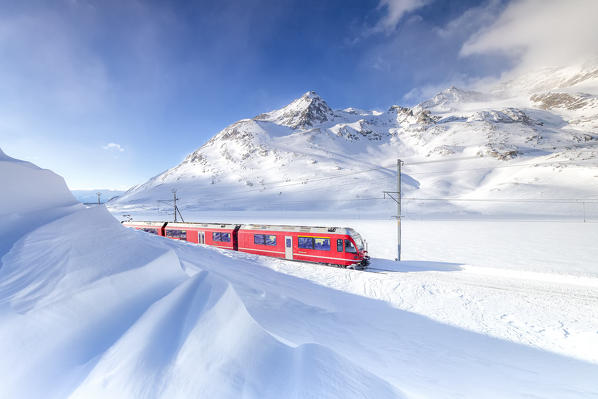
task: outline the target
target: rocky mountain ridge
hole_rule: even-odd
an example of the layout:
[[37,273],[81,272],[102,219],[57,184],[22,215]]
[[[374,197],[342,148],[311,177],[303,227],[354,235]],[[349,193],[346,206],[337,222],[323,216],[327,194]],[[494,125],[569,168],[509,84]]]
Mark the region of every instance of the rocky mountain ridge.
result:
[[[386,111],[366,111],[353,108],[334,110],[315,91],[309,91],[283,108],[238,121],[225,128],[201,147],[187,156],[181,164],[131,189],[117,200],[115,206],[130,204],[148,204],[175,187],[186,197],[188,206],[217,208],[225,203],[208,199],[246,198],[249,207],[256,203],[306,203],[315,201],[314,193],[330,207],[343,203],[349,208],[360,198],[379,196],[383,190],[395,191],[396,173],[394,167],[397,158],[409,160],[412,167],[405,170],[405,194],[418,197],[433,196],[457,197],[486,196],[557,195],[578,196],[598,194],[598,189],[587,186],[598,176],[595,145],[598,141],[597,92],[578,94],[575,87],[563,87],[563,81],[583,83],[585,89],[593,81],[598,82],[598,76],[582,70],[583,79],[570,76],[559,80],[559,92],[528,92],[507,98],[495,91],[486,93],[451,87],[412,108],[392,104]],[[514,167],[506,174],[504,162],[534,162],[538,166],[530,173]],[[439,161],[435,171],[418,165]],[[578,175],[579,169],[578,187],[569,183],[570,175]],[[461,173],[462,168],[484,170],[483,172]],[[550,174],[548,170],[560,170],[559,175]],[[235,208],[239,202],[226,202]],[[467,158],[459,163],[453,158]]]

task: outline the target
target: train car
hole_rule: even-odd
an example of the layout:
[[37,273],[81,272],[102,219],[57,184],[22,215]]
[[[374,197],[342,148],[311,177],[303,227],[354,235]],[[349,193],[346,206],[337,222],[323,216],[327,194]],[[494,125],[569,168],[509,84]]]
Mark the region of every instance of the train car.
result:
[[273,225],[241,225],[238,234],[239,246],[237,250],[255,254],[302,261],[333,264],[344,266],[366,266],[369,259],[365,242],[357,232],[350,228],[301,226]]
[[276,225],[256,225],[252,224],[244,225],[213,223],[144,222],[128,221],[122,225],[173,239],[214,246],[220,248],[285,259],[338,265],[346,267],[366,267],[369,262],[366,243],[356,231],[350,228]]
[[141,221],[131,221],[127,222],[123,222],[122,224],[128,227],[134,228],[138,230],[144,231],[151,234],[155,234],[161,236],[165,236],[164,230],[167,222],[142,221]]
[[166,237],[177,239],[199,244],[204,244],[214,246],[225,249],[233,250],[237,250],[237,240],[236,235],[240,225],[216,223],[188,223],[168,222],[165,229],[166,233]]

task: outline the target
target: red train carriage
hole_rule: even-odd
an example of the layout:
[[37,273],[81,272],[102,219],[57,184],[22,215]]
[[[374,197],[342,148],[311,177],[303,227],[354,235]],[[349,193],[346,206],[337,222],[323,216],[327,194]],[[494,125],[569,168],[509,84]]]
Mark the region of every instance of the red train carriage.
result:
[[130,227],[153,234],[161,236],[165,236],[164,231],[167,222],[140,221],[131,221],[129,222],[123,222],[122,224],[128,227]]
[[369,259],[365,242],[357,232],[350,228],[272,225],[243,225],[208,223],[138,222],[123,222],[125,226],[134,228],[170,238],[208,245],[260,255],[295,260],[333,264],[349,267],[359,266],[363,267],[367,266]]
[[205,223],[181,223],[167,222],[165,229],[165,236],[169,238],[177,239],[200,244],[205,244],[232,250],[236,250],[236,236],[239,225],[227,224]]
[[360,235],[355,230],[348,228],[300,226],[272,225],[242,225],[238,233],[239,246],[238,250],[255,254],[288,259],[348,266],[359,264],[366,266],[368,258],[366,246]]

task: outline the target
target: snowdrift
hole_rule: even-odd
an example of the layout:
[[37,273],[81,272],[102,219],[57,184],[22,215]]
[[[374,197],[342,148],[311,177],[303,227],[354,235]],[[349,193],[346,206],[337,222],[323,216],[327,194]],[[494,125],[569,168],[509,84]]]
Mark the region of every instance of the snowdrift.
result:
[[[0,277],[0,370],[3,375],[0,396],[15,398],[46,397],[168,397],[245,397],[249,398],[374,396],[381,398],[401,397],[400,393],[388,383],[327,348],[317,344],[293,345],[282,342],[261,327],[248,312],[232,286],[224,279],[204,270],[191,276],[185,272],[175,251],[164,243],[123,228],[104,208],[71,207],[69,212],[47,223],[34,226],[16,242],[2,258]],[[19,209],[22,221],[28,218],[27,209],[51,211],[56,205],[65,206],[73,202],[61,179],[30,164],[3,157],[3,171],[18,171],[55,195],[45,202],[41,193],[31,190],[23,194],[22,199],[29,197],[33,200]],[[18,188],[10,181],[14,194]]]
[[17,238],[39,225],[68,213],[77,202],[68,189],[63,178],[48,170],[40,168],[28,162],[14,159],[8,156],[0,148],[0,182],[2,189],[0,193],[0,257],[8,250]]
[[21,214],[36,211],[42,209],[49,209],[73,204],[77,202],[68,189],[63,178],[48,170],[42,169],[31,163],[15,159],[8,156],[0,149],[0,180],[2,184],[2,195],[0,195],[0,216],[8,214]]
[[[72,206],[70,196],[65,196],[54,209],[40,199],[35,209],[45,209],[53,217],[43,221],[34,217],[39,211],[21,211],[22,231],[11,230],[13,241],[2,254],[0,269],[0,397],[21,398],[91,398],[96,397],[135,398],[377,398],[444,397],[497,398],[536,397],[569,398],[598,395],[597,365],[460,329],[391,307],[388,303],[337,291],[262,267],[256,257],[186,244],[123,228],[103,207]],[[54,177],[40,180],[47,189]],[[26,166],[32,171],[46,172]]]

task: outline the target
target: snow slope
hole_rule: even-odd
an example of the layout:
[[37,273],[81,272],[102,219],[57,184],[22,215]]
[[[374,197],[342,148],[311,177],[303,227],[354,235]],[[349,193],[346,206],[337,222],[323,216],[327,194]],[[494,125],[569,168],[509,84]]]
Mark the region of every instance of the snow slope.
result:
[[22,213],[37,211],[41,209],[49,209],[60,206],[74,204],[75,200],[67,188],[63,178],[48,170],[42,169],[28,162],[14,159],[8,156],[0,148],[0,179],[2,179],[2,195],[0,199],[0,215],[17,212]]
[[[103,207],[85,208],[78,206],[47,223],[29,222],[32,228],[20,237],[2,257],[0,272],[0,370],[3,377],[0,392],[2,397],[195,397],[340,397],[369,394],[390,398],[402,396],[398,390],[382,379],[328,348],[317,344],[291,345],[276,338],[253,319],[235,290],[227,280],[205,271],[185,272],[175,248],[124,228]],[[65,187],[55,177],[26,163],[29,175],[58,197]],[[27,214],[27,206],[14,206],[3,211]],[[3,157],[3,163],[20,165],[22,162]],[[42,192],[38,192],[38,207],[43,207]],[[14,165],[2,165],[3,169],[14,170]],[[195,256],[202,260],[204,250]]]
[[[570,398],[598,396],[598,364],[518,343],[516,339],[500,339],[403,310],[400,298],[417,312],[435,307],[450,313],[471,311],[442,290],[445,275],[460,272],[450,267],[443,271],[435,262],[422,262],[410,273],[395,273],[374,292],[358,292],[357,286],[386,276],[269,259],[183,243],[123,228],[104,208],[77,205],[50,221],[29,221],[29,226],[8,249],[1,252],[0,283],[0,396],[15,398],[46,397],[130,397],[357,398],[435,398],[440,397],[483,398]],[[464,284],[462,295],[474,305],[496,300],[481,284],[470,290]],[[271,270],[296,267],[312,274],[319,284]],[[529,297],[540,298],[532,291],[528,297],[511,297],[512,285],[505,283],[506,301],[522,306]],[[436,281],[424,296],[411,291],[423,278]],[[45,189],[62,191],[62,186],[51,183],[45,179]],[[525,321],[526,312],[516,312],[510,316]],[[500,324],[490,314],[487,325]],[[330,284],[357,295],[325,287]],[[20,208],[4,210],[30,215]],[[570,313],[568,323],[582,313]],[[430,306],[416,304],[426,298]],[[392,298],[382,298],[382,292],[392,294]]]
[[44,223],[70,212],[72,207],[76,207],[77,202],[68,189],[63,178],[48,170],[42,169],[28,162],[14,159],[8,156],[0,149],[0,179],[2,191],[0,197],[0,243],[0,255],[4,253],[21,235]]
[[[219,212],[217,217],[221,222],[272,224],[350,226],[356,229],[368,243],[368,251],[373,258],[369,274],[245,255],[267,267],[343,291],[385,301],[398,308],[423,315],[437,321],[498,338],[524,344],[598,364],[598,245],[598,223],[552,221],[438,220],[407,220],[402,223],[402,262],[396,264],[396,220],[331,218],[330,214],[312,214],[310,220],[308,213],[286,214],[243,211],[239,212]],[[212,220],[215,215],[208,212],[186,212],[190,220]],[[141,219],[149,219],[151,215],[138,214]]]
[[285,107],[234,123],[221,131],[200,148],[188,155],[182,163],[131,189],[109,206],[116,212],[158,208],[158,199],[170,199],[172,189],[177,189],[183,210],[203,210],[276,209],[288,211],[330,209],[349,213],[362,204],[373,214],[388,214],[388,203],[382,199],[382,191],[396,191],[396,158],[404,159],[402,196],[412,199],[411,212],[418,216],[445,214],[460,215],[529,215],[569,217],[578,210],[579,199],[598,203],[598,67],[592,65],[538,71],[478,92],[451,87],[412,108],[394,105],[383,111],[365,111],[352,108],[333,110],[314,92],[308,92]]

